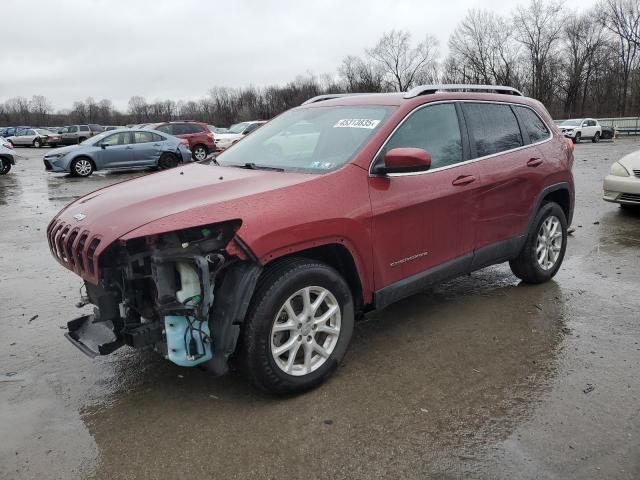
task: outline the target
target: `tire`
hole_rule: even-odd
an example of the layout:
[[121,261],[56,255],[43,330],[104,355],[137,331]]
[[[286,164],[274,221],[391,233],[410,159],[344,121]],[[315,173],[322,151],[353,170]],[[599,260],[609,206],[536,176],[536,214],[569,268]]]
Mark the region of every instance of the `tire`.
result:
[[581,138],[581,134],[582,133],[578,132],[573,139],[573,143],[575,144],[580,143]]
[[49,146],[52,148],[57,148],[58,144],[56,143],[51,144],[50,142]]
[[12,166],[11,162],[3,158],[0,158],[0,175],[6,175],[10,171]]
[[95,169],[93,162],[89,158],[85,157],[80,157],[73,160],[70,166],[70,171],[73,176],[83,177],[87,177],[91,175]]
[[179,165],[179,160],[177,156],[168,152],[164,152],[160,157],[158,161],[158,165],[160,169],[167,169],[174,168]]
[[600,134],[601,133],[597,132],[596,133],[592,139],[592,142],[595,143],[599,143],[600,139]]
[[208,154],[208,150],[204,145],[198,144],[193,147],[192,151],[193,157],[194,157],[196,161],[200,161],[205,160]]
[[[258,387],[268,392],[281,395],[298,393],[316,387],[328,378],[336,369],[346,353],[353,332],[354,318],[354,305],[350,289],[338,272],[326,264],[311,259],[293,258],[278,262],[268,267],[261,277],[251,301],[246,319],[242,328],[241,343],[237,356],[244,374]],[[325,295],[314,312],[310,310],[319,298],[319,294]],[[304,318],[304,304],[311,313]],[[295,321],[287,311],[287,303],[291,308]],[[323,322],[317,323],[324,315],[331,315]],[[305,291],[309,291],[308,302],[304,301]],[[278,354],[277,349],[292,345]],[[323,348],[323,353],[315,347]],[[281,331],[272,331],[275,327]]]
[[[535,217],[524,245],[518,257],[509,262],[512,272],[525,283],[537,284],[548,281],[556,274],[562,263],[566,249],[567,241],[567,221],[563,209],[555,202],[549,202],[542,205]],[[550,248],[557,253],[552,260],[544,254]],[[548,230],[549,226],[554,238],[547,241],[544,237],[548,238]],[[538,253],[541,253],[542,260],[539,259]],[[555,235],[560,233],[559,238]],[[556,231],[559,227],[560,232]]]
[[33,147],[37,148],[41,148],[42,147],[42,143],[40,139],[38,138],[36,138],[33,143]]
[[79,137],[77,141],[78,145],[79,144],[86,140],[88,138],[84,137]]

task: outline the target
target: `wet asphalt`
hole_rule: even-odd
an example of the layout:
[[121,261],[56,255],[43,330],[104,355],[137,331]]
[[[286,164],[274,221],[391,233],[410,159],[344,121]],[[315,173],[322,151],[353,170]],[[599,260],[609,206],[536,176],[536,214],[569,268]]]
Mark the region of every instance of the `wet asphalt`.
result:
[[577,144],[574,170],[577,192],[574,226],[563,267],[552,282],[536,286],[521,285],[506,264],[489,268],[436,287],[371,315],[358,325],[343,367],[322,387],[295,398],[273,398],[257,391],[236,373],[212,379],[200,370],[180,368],[155,355],[123,348],[108,357],[90,360],[63,338],[65,322],[83,313],[74,307],[81,281],[56,263],[49,253],[44,232],[51,217],[68,202],[95,189],[142,173],[106,173],[82,180],[44,172],[41,158],[45,150],[17,149],[22,157],[9,175],[0,178],[0,479],[274,478],[370,479],[375,478],[640,479],[640,212],[628,212],[601,200],[602,181],[612,161],[640,147],[640,137],[609,142]]

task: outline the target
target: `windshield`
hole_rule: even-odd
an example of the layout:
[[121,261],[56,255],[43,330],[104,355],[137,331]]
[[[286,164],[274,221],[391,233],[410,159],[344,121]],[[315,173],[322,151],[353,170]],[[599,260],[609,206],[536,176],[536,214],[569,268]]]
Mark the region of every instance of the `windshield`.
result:
[[229,128],[227,133],[237,134],[241,134],[250,123],[248,122],[240,122],[242,123],[235,124],[233,125]]
[[283,169],[288,171],[323,172],[334,170],[348,162],[383,123],[393,111],[395,107],[366,107],[362,106],[354,107],[338,106],[340,107],[317,107],[296,109],[286,112],[249,135],[217,157],[218,163],[222,165],[242,166],[253,163],[255,167],[269,167]]
[[112,131],[109,131],[103,132],[87,139],[81,142],[82,145],[95,145],[107,136],[112,134],[114,133],[113,129]]
[[582,120],[580,119],[569,119],[571,120],[566,120],[561,123],[561,125],[566,126],[578,126],[580,125]]

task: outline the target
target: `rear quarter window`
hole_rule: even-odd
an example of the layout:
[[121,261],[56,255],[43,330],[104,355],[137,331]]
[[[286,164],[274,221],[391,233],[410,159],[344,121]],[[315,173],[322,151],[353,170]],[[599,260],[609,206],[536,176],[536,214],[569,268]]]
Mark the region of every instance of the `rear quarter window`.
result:
[[476,158],[495,154],[523,146],[523,140],[516,117],[510,106],[505,104],[481,103],[465,103],[463,107],[466,122],[471,144],[472,156]]
[[537,143],[550,137],[550,132],[545,124],[539,116],[530,108],[515,106],[514,108],[523,129],[528,135],[530,143]]

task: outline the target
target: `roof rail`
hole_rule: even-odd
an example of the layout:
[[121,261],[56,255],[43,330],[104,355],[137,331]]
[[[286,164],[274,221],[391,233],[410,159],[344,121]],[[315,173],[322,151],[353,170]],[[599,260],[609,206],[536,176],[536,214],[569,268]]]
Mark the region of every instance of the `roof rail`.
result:
[[309,99],[302,103],[302,105],[310,104],[315,103],[322,101],[339,98],[352,96],[365,94],[367,93],[340,93],[338,94],[325,94],[316,96]]
[[405,99],[413,98],[420,95],[433,94],[440,91],[492,91],[501,94],[524,96],[521,92],[513,87],[493,85],[453,84],[436,84],[432,85],[421,85],[413,88],[404,94]]

